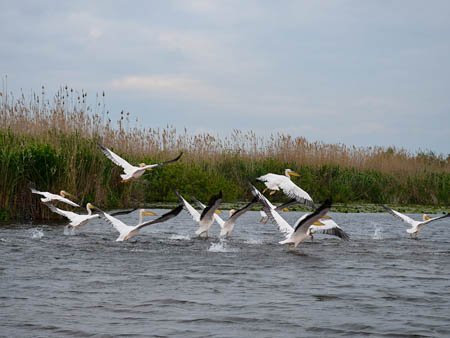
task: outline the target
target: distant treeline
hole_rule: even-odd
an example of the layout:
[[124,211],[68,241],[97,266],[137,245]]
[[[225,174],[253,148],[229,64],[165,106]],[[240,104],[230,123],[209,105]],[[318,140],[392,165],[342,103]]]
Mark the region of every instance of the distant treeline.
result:
[[[147,203],[176,201],[175,187],[187,197],[191,195],[205,201],[214,193],[222,190],[226,202],[244,201],[250,199],[248,182],[256,183],[255,178],[269,172],[282,174],[285,168],[290,168],[302,174],[293,180],[311,195],[316,202],[331,196],[336,203],[390,203],[450,206],[450,158],[430,152],[412,154],[402,149],[377,147],[361,148],[336,144],[312,143],[301,137],[278,134],[267,137],[259,137],[253,133],[236,130],[229,137],[219,138],[210,134],[191,135],[185,130],[180,132],[169,126],[162,129],[142,128],[131,122],[130,114],[122,112],[119,121],[112,122],[103,102],[104,94],[95,96],[95,105],[87,105],[87,94],[63,86],[52,99],[45,99],[45,92],[27,99],[23,95],[17,99],[0,92],[0,220],[21,218],[30,219],[49,218],[50,214],[30,192],[29,186],[33,185],[39,190],[58,192],[63,189],[76,195],[81,203],[92,202],[104,208],[117,208],[141,206]],[[184,151],[180,161],[145,174],[140,180],[126,184],[120,183],[121,168],[114,165],[100,151],[97,143],[103,143],[132,163],[152,163],[169,159]],[[280,202],[287,199],[277,194],[270,198]]]

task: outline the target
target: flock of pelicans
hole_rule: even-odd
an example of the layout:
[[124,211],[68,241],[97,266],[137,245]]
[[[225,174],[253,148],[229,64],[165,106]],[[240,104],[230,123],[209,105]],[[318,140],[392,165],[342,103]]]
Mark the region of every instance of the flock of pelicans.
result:
[[[254,198],[247,204],[239,210],[230,210],[230,214],[227,220],[223,220],[219,215],[218,209],[222,199],[222,193],[212,196],[208,204],[204,205],[199,200],[195,201],[201,211],[196,210],[177,190],[176,193],[180,201],[180,205],[159,217],[148,221],[143,221],[143,216],[156,216],[153,212],[143,209],[139,210],[139,221],[137,225],[129,226],[114,216],[121,214],[128,213],[136,209],[109,214],[90,203],[86,205],[87,214],[79,214],[56,207],[53,203],[60,202],[65,203],[74,207],[81,207],[66,197],[74,197],[65,191],[61,191],[59,195],[35,190],[31,187],[31,192],[43,196],[41,200],[51,211],[70,219],[69,228],[76,229],[93,219],[102,217],[111,224],[120,233],[116,241],[125,241],[137,236],[142,228],[150,225],[167,221],[175,217],[185,208],[199,226],[195,233],[199,237],[206,238],[213,223],[217,222],[221,227],[220,236],[225,237],[231,236],[236,220],[258,202],[262,205],[261,222],[266,222],[270,219],[286,238],[278,243],[296,247],[308,238],[312,239],[314,234],[326,234],[338,237],[343,240],[350,240],[349,235],[327,214],[332,205],[330,198],[316,208],[311,196],[291,181],[291,176],[300,176],[295,172],[286,168],[284,176],[270,173],[257,178],[265,184],[266,188],[262,193],[254,186],[250,185]],[[117,165],[123,168],[124,172],[121,176],[123,182],[138,179],[147,171],[179,160],[182,155],[168,161],[149,165],[144,163],[134,166],[104,146],[99,145],[104,154]],[[425,225],[437,220],[449,217],[450,213],[433,218],[423,214],[423,221],[417,221],[399,212],[384,206],[385,210],[412,226],[406,230],[415,239]],[[310,207],[314,211],[303,215],[291,226],[280,214],[278,210],[283,210],[294,203],[300,203]],[[280,206],[275,206],[262,194],[269,189],[271,195],[280,190],[292,199]]]

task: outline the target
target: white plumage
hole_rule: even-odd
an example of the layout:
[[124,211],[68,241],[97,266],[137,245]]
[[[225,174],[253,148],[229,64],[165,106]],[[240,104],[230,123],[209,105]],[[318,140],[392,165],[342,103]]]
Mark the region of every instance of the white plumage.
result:
[[146,170],[150,170],[156,167],[165,165],[179,160],[183,153],[181,153],[175,158],[171,160],[159,163],[153,164],[148,164],[142,163],[138,166],[134,166],[112,151],[104,146],[99,144],[102,151],[105,155],[107,157],[114,163],[119,166],[123,168],[124,174],[120,175],[124,183],[132,179],[136,179],[140,177],[144,174]]
[[424,220],[422,221],[417,221],[401,213],[386,206],[383,206],[389,213],[407,223],[411,225],[411,228],[406,229],[407,233],[409,233],[413,238],[417,238],[418,235],[425,225],[432,222],[449,217],[450,217],[450,214],[448,213],[442,216],[437,217],[433,218],[429,218],[428,216],[424,215]]
[[164,214],[158,218],[153,220],[141,223],[141,222],[134,226],[130,226],[126,224],[120,220],[109,214],[97,208],[102,216],[119,232],[119,236],[115,241],[126,241],[138,235],[139,234],[139,230],[146,226],[158,223],[164,222],[174,217],[180,213],[183,207],[181,204],[174,209]]
[[264,182],[267,188],[267,189],[271,190],[271,194],[277,191],[282,190],[284,194],[290,197],[296,199],[300,203],[307,205],[314,208],[313,200],[309,194],[291,181],[291,176],[299,176],[299,174],[295,172],[290,169],[285,169],[285,175],[280,175],[271,173],[258,177],[257,180]]
[[98,214],[92,214],[92,209],[96,208],[91,203],[87,203],[86,208],[86,209],[88,213],[86,214],[78,214],[73,212],[60,209],[56,207],[50,203],[45,203],[49,208],[52,212],[56,213],[65,217],[69,219],[70,221],[69,226],[73,227],[74,228],[78,228],[85,224],[90,220],[96,218],[100,217],[99,216]]
[[79,207],[81,206],[68,199],[64,196],[72,196],[72,195],[63,190],[61,190],[59,195],[48,192],[45,192],[39,191],[33,188],[30,188],[30,189],[32,193],[40,195],[44,197],[45,198],[41,198],[42,203],[47,203],[57,201],[62,202],[75,207]]

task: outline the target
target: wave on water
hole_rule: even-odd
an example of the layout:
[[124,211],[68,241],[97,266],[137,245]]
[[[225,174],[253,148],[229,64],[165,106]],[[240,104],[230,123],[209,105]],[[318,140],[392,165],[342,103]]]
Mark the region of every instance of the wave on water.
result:
[[373,239],[378,240],[379,240],[383,239],[382,230],[382,228],[376,225],[375,228],[374,233],[372,237]]
[[32,240],[33,239],[41,239],[44,235],[44,233],[42,229],[38,228],[34,228],[30,230]]
[[174,234],[169,237],[169,239],[174,240],[189,240],[192,238],[188,235],[182,235]]
[[261,244],[264,242],[260,239],[251,238],[245,241],[243,242],[247,244],[257,245]]
[[229,252],[235,252],[240,251],[236,248],[231,248],[224,242],[226,241],[221,240],[220,242],[216,243],[211,243],[211,245],[208,249],[209,252],[218,252],[222,253]]

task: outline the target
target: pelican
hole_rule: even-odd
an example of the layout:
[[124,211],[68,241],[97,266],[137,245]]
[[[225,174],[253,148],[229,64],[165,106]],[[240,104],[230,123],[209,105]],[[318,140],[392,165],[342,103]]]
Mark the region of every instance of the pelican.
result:
[[136,179],[140,177],[144,174],[146,170],[150,170],[154,168],[168,164],[179,160],[183,153],[182,151],[176,158],[164,162],[153,164],[149,164],[141,163],[138,167],[132,165],[121,157],[113,152],[109,149],[100,144],[99,146],[106,157],[110,159],[114,163],[124,169],[124,174],[121,174],[122,182],[127,182],[133,179]]
[[[229,211],[229,218],[225,221],[216,213],[214,214],[214,218],[221,228],[220,236],[222,237],[224,236],[229,237],[234,227],[236,220],[252,207],[256,202],[257,204],[258,200],[255,196],[254,199],[246,205],[239,210],[231,209]],[[196,200],[197,204],[203,209],[206,207],[201,201]]]
[[115,241],[126,241],[138,235],[139,234],[139,230],[146,226],[158,223],[164,222],[176,216],[180,213],[183,208],[183,205],[179,205],[174,209],[164,214],[158,218],[150,221],[144,222],[140,222],[134,226],[130,226],[124,223],[120,220],[98,208],[96,208],[105,220],[112,224],[115,229],[119,232],[119,236]]
[[340,238],[343,240],[350,240],[350,237],[329,215],[325,215],[311,225],[309,231],[311,239],[313,239],[313,234],[319,233],[323,234],[332,235]]
[[418,235],[425,225],[434,221],[449,217],[450,217],[449,213],[445,214],[445,215],[432,218],[431,217],[427,215],[423,215],[423,221],[417,221],[403,214],[384,205],[383,206],[389,213],[407,223],[411,225],[411,228],[405,230],[409,233],[412,239],[413,238],[417,238]]
[[259,198],[260,202],[263,204],[263,208],[266,213],[277,225],[280,231],[285,234],[286,239],[278,243],[281,244],[287,244],[295,248],[302,242],[311,236],[311,232],[310,229],[312,225],[320,219],[324,217],[331,207],[331,199],[326,200],[323,204],[310,214],[304,215],[297,220],[293,227],[288,224],[279,214],[271,203],[254,187],[252,187],[252,193]]
[[[292,199],[280,205],[275,207],[275,210],[278,211],[286,211],[288,210],[288,206],[299,203],[296,199]],[[268,217],[266,213],[262,210],[260,212],[261,217],[260,222],[261,223],[266,224],[269,218]]]
[[56,207],[52,204],[47,202],[46,204],[51,211],[67,218],[70,220],[69,227],[76,229],[87,223],[91,219],[97,218],[100,216],[97,214],[93,214],[91,210],[97,208],[89,202],[86,206],[87,214],[78,214],[73,212],[60,209]]
[[47,203],[55,201],[57,201],[65,203],[75,207],[79,207],[81,206],[77,204],[65,197],[65,196],[74,197],[74,196],[70,194],[63,190],[60,191],[59,195],[48,192],[45,192],[39,191],[33,188],[30,188],[31,192],[45,197],[40,199],[43,203]]
[[291,176],[301,176],[294,171],[290,169],[285,169],[285,175],[281,175],[270,173],[259,177],[256,179],[265,183],[267,189],[271,190],[271,195],[280,190],[289,197],[294,199],[301,203],[313,208],[315,207],[313,200],[308,193],[299,187],[291,181]]
[[204,238],[208,238],[208,232],[211,226],[215,219],[219,219],[223,221],[215,212],[222,200],[222,193],[220,190],[219,194],[212,196],[207,206],[203,210],[201,214],[186,201],[181,195],[178,191],[175,191],[177,195],[185,207],[192,217],[194,221],[198,222],[199,226],[195,233],[200,237]]
[[238,218],[244,214],[247,211],[257,202],[258,202],[258,198],[254,197],[252,201],[251,201],[243,207],[237,210],[232,209],[228,212],[230,213],[229,217],[224,223],[221,227],[220,236],[224,236],[228,237],[230,236],[236,222]]

